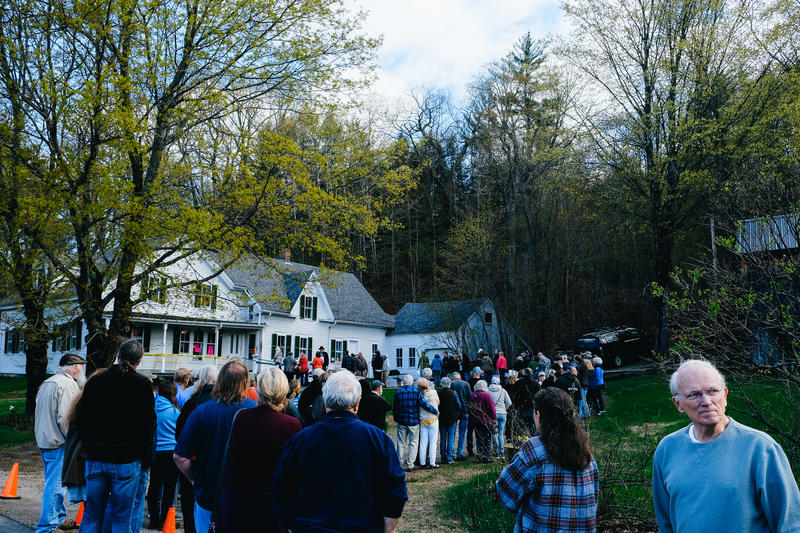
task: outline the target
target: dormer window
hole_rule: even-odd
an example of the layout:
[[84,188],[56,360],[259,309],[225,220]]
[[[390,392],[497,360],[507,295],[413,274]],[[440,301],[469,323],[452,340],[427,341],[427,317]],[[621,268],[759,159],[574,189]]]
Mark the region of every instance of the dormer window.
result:
[[141,283],[141,293],[143,298],[149,300],[162,304],[166,303],[166,294],[167,278],[162,276],[150,275],[143,275]]
[[216,309],[217,295],[217,286],[212,284],[196,283],[194,291],[194,307],[211,309],[212,310]]
[[306,319],[317,320],[317,310],[318,298],[309,296],[301,295],[300,298],[300,306],[299,317]]

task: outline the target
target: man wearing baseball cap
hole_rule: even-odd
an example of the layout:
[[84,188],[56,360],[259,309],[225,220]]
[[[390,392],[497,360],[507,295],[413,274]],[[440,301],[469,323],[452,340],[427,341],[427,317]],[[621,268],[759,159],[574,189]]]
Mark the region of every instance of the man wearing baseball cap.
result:
[[50,532],[60,526],[64,529],[74,527],[74,521],[66,521],[66,509],[64,501],[67,490],[62,484],[62,466],[64,459],[64,448],[69,426],[69,415],[85,381],[85,367],[86,361],[77,355],[67,353],[60,359],[58,371],[51,377],[44,381],[37,391],[35,417],[35,436],[42,458],[45,482],[43,492],[40,519],[36,526],[36,533]]

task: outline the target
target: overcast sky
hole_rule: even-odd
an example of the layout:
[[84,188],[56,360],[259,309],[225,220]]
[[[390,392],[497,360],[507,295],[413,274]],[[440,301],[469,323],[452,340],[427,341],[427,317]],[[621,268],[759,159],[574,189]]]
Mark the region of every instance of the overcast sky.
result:
[[378,78],[371,91],[391,101],[408,94],[409,90],[418,87],[449,90],[458,101],[463,98],[467,84],[481,72],[483,66],[501,58],[508,53],[515,42],[528,31],[536,39],[565,32],[566,26],[557,0],[353,0],[369,12],[363,28],[366,34],[372,36],[383,35],[383,44],[376,55],[379,67]]

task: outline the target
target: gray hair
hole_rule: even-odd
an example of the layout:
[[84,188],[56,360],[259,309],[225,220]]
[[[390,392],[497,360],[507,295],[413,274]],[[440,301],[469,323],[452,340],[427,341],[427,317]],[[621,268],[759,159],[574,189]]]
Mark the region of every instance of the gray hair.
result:
[[442,377],[444,378],[441,378],[440,383],[441,387],[446,388],[450,388],[451,384],[451,382],[450,378],[446,377]]
[[406,386],[412,385],[414,381],[413,377],[410,374],[406,374],[403,379],[403,385]]
[[421,372],[421,376],[425,378],[429,378],[433,376],[432,375],[433,373],[431,368],[426,368],[428,367],[424,368],[423,368]]
[[341,370],[330,376],[325,383],[322,390],[323,399],[326,407],[332,410],[346,410],[355,408],[362,394],[362,389],[360,383],[353,373],[347,370]]
[[604,363],[603,362],[601,358],[596,356],[596,357],[593,358],[592,361],[595,367],[600,366]]
[[75,363],[68,365],[60,366],[58,370],[61,373],[68,373],[72,371],[77,363]]
[[279,370],[277,366],[267,366],[258,376],[256,390],[259,400],[259,405],[266,405],[272,409],[278,411],[283,410],[283,403],[288,393],[289,387],[288,381],[284,372]]
[[216,383],[218,374],[218,369],[210,364],[199,369],[198,373],[198,377],[194,385],[193,394],[198,394],[205,385],[212,385]]
[[716,374],[721,388],[726,388],[725,380],[724,377],[714,365],[707,361],[702,359],[690,359],[682,362],[676,371],[671,375],[669,383],[670,390],[673,397],[677,397],[679,394],[679,385],[682,374],[688,370],[709,370]]
[[451,375],[451,379],[453,380],[457,379],[461,379],[461,375],[460,372],[453,372]]
[[481,380],[477,381],[474,387],[474,391],[481,391],[488,392],[488,385],[485,380]]
[[430,383],[426,378],[422,377],[423,378],[419,378],[417,382],[417,386],[421,391],[425,391],[429,389],[430,387],[429,383]]

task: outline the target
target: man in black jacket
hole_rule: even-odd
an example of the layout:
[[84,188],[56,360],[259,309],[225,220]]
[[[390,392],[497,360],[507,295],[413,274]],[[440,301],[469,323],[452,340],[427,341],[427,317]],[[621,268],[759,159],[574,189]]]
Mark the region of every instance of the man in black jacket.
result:
[[516,382],[510,395],[513,403],[519,413],[523,431],[529,435],[534,435],[535,431],[535,427],[533,419],[534,403],[533,399],[535,395],[540,389],[539,383],[533,379],[531,368],[524,368],[520,374],[520,379]]
[[[384,431],[386,430],[386,416],[388,412],[392,410],[392,406],[382,395],[383,389],[381,381],[377,380],[373,380],[369,386],[372,390],[363,394],[359,405],[357,414],[361,420],[375,426]],[[367,383],[365,379],[363,383]]]
[[[86,485],[87,495],[81,529],[88,532],[102,531],[104,523],[111,523],[111,531],[128,531],[133,523],[141,523],[141,516],[136,521],[132,517],[134,510],[143,462],[148,463],[151,454],[156,420],[152,387],[148,379],[135,371],[143,356],[143,348],[138,341],[132,339],[122,343],[119,350],[118,363],[87,381],[82,397],[77,406],[77,420],[79,437],[86,452]],[[108,504],[110,514],[105,513]]]

